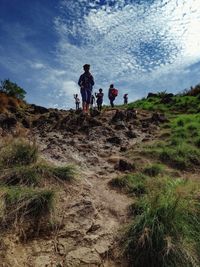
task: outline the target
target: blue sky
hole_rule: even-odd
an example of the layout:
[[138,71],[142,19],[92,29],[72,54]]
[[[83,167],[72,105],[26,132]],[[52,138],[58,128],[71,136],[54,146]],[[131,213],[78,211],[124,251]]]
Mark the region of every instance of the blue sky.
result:
[[26,101],[47,107],[70,108],[74,106],[73,93],[79,93],[77,82],[82,70],[83,64],[87,63],[91,64],[91,71],[95,79],[94,92],[103,87],[105,94],[105,103],[107,103],[107,91],[110,84],[114,83],[120,93],[116,102],[121,103],[124,92],[129,94],[129,101],[134,100],[147,95],[147,93],[165,90],[169,92],[178,92],[200,82],[200,0],[194,0],[72,0],[0,0],[0,80],[8,78],[17,83],[27,91]]

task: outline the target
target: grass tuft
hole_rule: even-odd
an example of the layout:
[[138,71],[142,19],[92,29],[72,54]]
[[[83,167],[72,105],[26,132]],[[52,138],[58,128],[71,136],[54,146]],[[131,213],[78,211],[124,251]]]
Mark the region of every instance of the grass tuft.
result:
[[144,170],[144,174],[149,176],[154,177],[159,175],[163,173],[163,165],[159,164],[153,164],[150,166],[145,168]]
[[13,141],[12,143],[4,147],[1,151],[1,168],[6,168],[15,166],[19,166],[28,165],[36,162],[38,158],[38,149],[36,145],[28,143],[28,142],[20,140],[16,140],[18,141]]
[[136,206],[138,211],[133,221],[126,230],[124,238],[124,253],[129,262],[130,266],[141,267],[173,267],[177,266],[186,267],[195,267],[200,265],[200,259],[199,246],[200,224],[199,220],[200,210],[200,206],[198,198],[198,192],[193,185],[191,188],[187,181],[179,180],[166,179],[152,182],[147,194],[140,198],[140,204]]
[[113,179],[109,182],[109,185],[122,191],[128,194],[133,194],[137,196],[144,194],[146,190],[145,189],[145,181],[147,177],[145,175],[141,174],[129,174],[127,175],[122,177],[118,177]]

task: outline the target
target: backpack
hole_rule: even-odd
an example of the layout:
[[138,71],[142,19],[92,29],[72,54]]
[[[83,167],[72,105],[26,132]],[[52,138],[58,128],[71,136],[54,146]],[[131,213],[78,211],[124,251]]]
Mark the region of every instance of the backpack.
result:
[[117,95],[118,97],[118,90],[114,88],[111,90],[111,94],[116,97]]

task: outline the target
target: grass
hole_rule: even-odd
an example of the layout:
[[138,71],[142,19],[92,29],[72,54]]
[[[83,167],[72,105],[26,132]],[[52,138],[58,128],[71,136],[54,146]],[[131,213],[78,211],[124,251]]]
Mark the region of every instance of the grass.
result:
[[75,170],[73,166],[55,166],[44,163],[38,163],[35,167],[38,173],[43,177],[55,178],[64,181],[72,181],[74,178],[75,174]]
[[170,129],[170,134],[168,138],[164,141],[160,142],[156,142],[152,145],[147,147],[145,153],[160,160],[162,162],[180,170],[187,170],[192,169],[199,166],[200,162],[200,152],[199,148],[200,142],[200,114],[184,114],[182,115],[177,115],[176,118],[171,119],[171,121],[169,125]]
[[15,223],[22,220],[26,220],[28,218],[36,218],[40,217],[41,218],[48,214],[51,210],[54,196],[54,192],[51,190],[45,190],[33,189],[25,187],[21,188],[21,187],[0,187],[1,198],[1,203],[4,203],[1,208],[3,207],[3,212],[0,213],[4,215],[1,219],[1,223],[7,227],[11,226],[15,221]]
[[164,169],[163,165],[159,164],[152,164],[152,165],[145,168],[143,172],[145,173],[143,174],[153,177],[158,176],[158,175],[163,173],[163,167]]
[[200,213],[199,194],[196,184],[191,186],[190,183],[179,179],[176,180],[168,178],[164,179],[160,179],[154,178],[149,184],[145,195],[139,199],[139,205],[137,205],[137,212],[133,221],[126,230],[123,241],[124,249],[124,256],[128,259],[130,266],[141,267],[173,267],[177,266],[184,267],[192,267],[199,266],[200,262],[200,251],[199,253],[200,243],[199,239],[200,231],[200,224],[199,217]]
[[15,166],[19,166],[28,165],[36,162],[38,158],[38,149],[36,145],[32,144],[29,143],[23,140],[15,140],[3,148],[2,149],[0,155],[1,156],[0,163],[1,168],[6,168]]
[[13,185],[19,185],[34,186],[38,185],[41,179],[41,178],[37,170],[34,166],[22,166],[13,168],[3,171],[3,172],[0,177],[1,184],[10,186]]
[[145,193],[146,189],[145,186],[145,182],[147,178],[144,174],[129,174],[122,177],[118,177],[113,179],[109,182],[109,185],[126,193],[138,196]]
[[168,103],[163,103],[164,95],[161,95],[157,94],[159,95],[155,97],[145,98],[141,99],[127,105],[127,108],[132,109],[132,108],[141,109],[152,111],[158,111],[170,113],[176,112],[183,113],[198,113],[200,110],[200,104],[198,96],[182,95],[177,95],[172,97],[170,102]]

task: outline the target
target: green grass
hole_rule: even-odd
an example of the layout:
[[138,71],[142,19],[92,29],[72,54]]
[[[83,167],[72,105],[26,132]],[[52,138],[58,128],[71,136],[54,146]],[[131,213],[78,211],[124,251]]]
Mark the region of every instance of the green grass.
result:
[[147,178],[144,174],[129,174],[122,177],[118,177],[113,179],[109,182],[109,185],[126,193],[138,196],[145,193],[146,188],[145,187],[145,182]]
[[135,204],[132,208],[137,208],[136,216],[132,222],[126,230],[123,241],[124,249],[124,254],[129,263],[130,266],[141,267],[195,267],[200,265],[200,243],[199,239],[200,233],[200,222],[199,218],[200,212],[200,204],[198,198],[199,192],[196,184],[191,186],[190,183],[182,180],[176,180],[168,178],[164,179],[160,179],[154,178],[149,184],[145,195],[139,199],[139,204]]
[[75,170],[73,166],[56,166],[50,165],[46,163],[38,163],[35,167],[38,173],[43,177],[56,178],[63,181],[71,181],[74,179],[75,175]]
[[0,157],[0,167],[2,168],[6,168],[15,166],[19,166],[28,165],[36,162],[38,158],[38,149],[36,145],[28,143],[28,142],[20,140],[13,140],[11,143],[1,149]]
[[0,182],[1,184],[10,186],[13,185],[17,185],[34,186],[38,185],[41,179],[41,178],[37,170],[34,166],[21,166],[19,167],[14,167],[4,171],[2,171],[2,173],[0,176]]
[[163,101],[164,96],[162,96],[146,98],[141,99],[127,105],[127,108],[132,109],[132,108],[141,109],[152,111],[159,111],[163,112],[172,113],[175,111],[181,113],[198,113],[200,110],[200,103],[198,97],[192,96],[185,96],[177,95],[172,97],[172,100],[168,103],[164,104]]
[[199,148],[200,142],[200,114],[184,114],[182,115],[177,115],[176,118],[171,119],[171,121],[169,125],[170,129],[170,134],[165,141],[160,142],[156,142],[152,145],[147,147],[145,153],[160,160],[162,162],[169,165],[174,168],[182,170],[187,170],[199,167],[200,161],[200,152]]
[[145,168],[143,172],[144,172],[144,174],[149,176],[154,177],[159,175],[163,173],[164,166],[160,164],[152,164],[152,165]]
[[1,224],[3,224],[7,227],[11,226],[15,222],[23,221],[27,218],[41,218],[48,214],[51,210],[54,196],[54,192],[51,190],[45,190],[33,189],[25,187],[0,187],[0,197],[2,205],[1,206],[1,215],[3,215],[1,218]]

